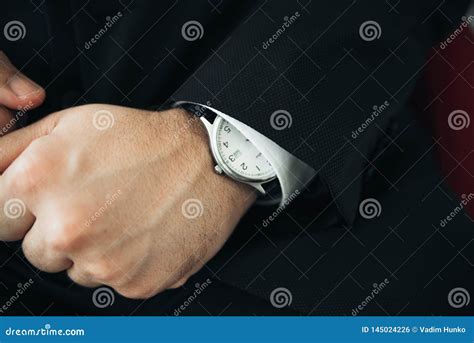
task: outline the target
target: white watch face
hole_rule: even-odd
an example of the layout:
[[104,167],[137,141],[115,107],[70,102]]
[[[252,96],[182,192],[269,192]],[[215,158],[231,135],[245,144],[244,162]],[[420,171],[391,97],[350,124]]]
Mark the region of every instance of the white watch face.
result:
[[216,149],[219,156],[215,156],[225,165],[227,171],[238,175],[238,177],[245,180],[261,182],[273,178],[275,174],[271,165],[249,140],[243,135],[232,124],[219,117],[215,133],[215,139]]

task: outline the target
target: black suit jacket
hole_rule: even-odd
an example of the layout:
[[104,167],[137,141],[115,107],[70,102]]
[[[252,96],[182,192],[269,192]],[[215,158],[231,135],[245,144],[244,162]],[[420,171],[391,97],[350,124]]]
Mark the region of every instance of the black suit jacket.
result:
[[[46,88],[47,98],[45,105],[30,115],[30,122],[55,110],[86,103],[109,103],[138,108],[164,107],[177,100],[187,100],[210,105],[254,128],[317,170],[318,178],[280,220],[264,231],[261,222],[272,210],[254,208],[243,220],[232,240],[206,269],[212,275],[267,298],[271,290],[280,285],[294,285],[294,279],[306,280],[308,272],[323,253],[315,242],[321,229],[354,224],[361,198],[373,181],[374,166],[371,160],[385,149],[388,135],[395,134],[401,113],[408,112],[407,103],[425,59],[427,49],[458,23],[467,6],[467,0],[448,1],[430,0],[389,2],[361,0],[317,1],[239,0],[205,1],[164,0],[156,1],[49,1],[39,4],[25,0],[6,2],[0,25],[17,19],[24,24],[27,33],[23,39],[13,41],[0,37],[0,46],[19,69]],[[318,284],[313,277],[304,287],[294,286],[293,307],[310,313],[331,287],[316,296]],[[274,130],[269,119],[275,110],[284,110],[291,114],[292,126],[283,130]],[[368,125],[356,140],[351,137],[378,105],[388,104],[374,125]],[[368,21],[375,22],[375,39],[360,29]],[[339,274],[335,263],[316,278],[322,278],[329,273]],[[184,30],[192,21],[198,33]],[[289,261],[297,261],[293,267],[283,267]],[[263,276],[271,268],[271,276]]]

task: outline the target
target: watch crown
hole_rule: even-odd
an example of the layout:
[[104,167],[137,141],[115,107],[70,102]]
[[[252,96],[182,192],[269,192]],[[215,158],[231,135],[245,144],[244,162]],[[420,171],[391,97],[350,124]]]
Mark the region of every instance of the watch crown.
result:
[[223,172],[222,168],[218,165],[215,165],[214,169],[217,174],[222,174]]

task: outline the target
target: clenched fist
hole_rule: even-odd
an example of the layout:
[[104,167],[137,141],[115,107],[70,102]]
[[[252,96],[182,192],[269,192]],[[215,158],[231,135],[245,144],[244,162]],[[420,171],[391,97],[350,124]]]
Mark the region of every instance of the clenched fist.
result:
[[108,285],[128,298],[146,298],[166,289],[180,286],[218,252],[234,229],[239,220],[255,200],[256,195],[250,187],[214,173],[207,135],[200,122],[182,110],[154,112],[101,104],[76,107],[52,114],[32,125],[0,137],[0,170],[4,172],[0,179],[0,240],[23,240],[23,250],[29,261],[38,268],[49,273],[66,270],[71,279],[84,286]]

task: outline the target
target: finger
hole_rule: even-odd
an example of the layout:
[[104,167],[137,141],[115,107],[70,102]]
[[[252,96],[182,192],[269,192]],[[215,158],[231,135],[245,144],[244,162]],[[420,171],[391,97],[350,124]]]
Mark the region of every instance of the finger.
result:
[[45,98],[46,94],[44,89],[19,71],[15,67],[4,53],[0,51],[0,104],[6,106],[11,109],[28,108],[34,108],[42,104]]
[[0,137],[0,173],[3,173],[8,166],[35,140],[51,133],[57,124],[60,112],[56,112],[33,124]]
[[61,247],[61,237],[54,235],[54,231],[51,231],[47,221],[43,218],[39,218],[27,233],[22,244],[23,251],[25,256],[32,265],[43,271],[53,273],[62,271],[70,268],[73,264]]
[[33,141],[29,146],[12,164],[4,173],[0,178],[0,203],[3,207],[3,212],[0,212],[0,240],[17,240],[22,238],[33,224],[36,204],[44,204],[44,198],[36,197],[40,190],[45,193],[48,190],[51,179],[51,172],[60,162],[60,154],[54,150],[59,148],[51,136],[43,136]]
[[13,117],[13,113],[9,110],[3,106],[0,106],[0,137],[9,132],[13,130],[16,126],[17,120]]
[[[17,197],[3,197],[1,202],[2,206],[1,218],[0,223],[1,223],[0,232],[0,240],[5,241],[14,241],[22,239],[34,223],[35,218],[22,199]],[[2,182],[3,176],[0,180]]]
[[70,279],[81,286],[93,288],[101,285],[103,284],[93,280],[93,276],[85,271],[85,270],[80,268],[77,264],[73,264],[67,271],[67,273]]

